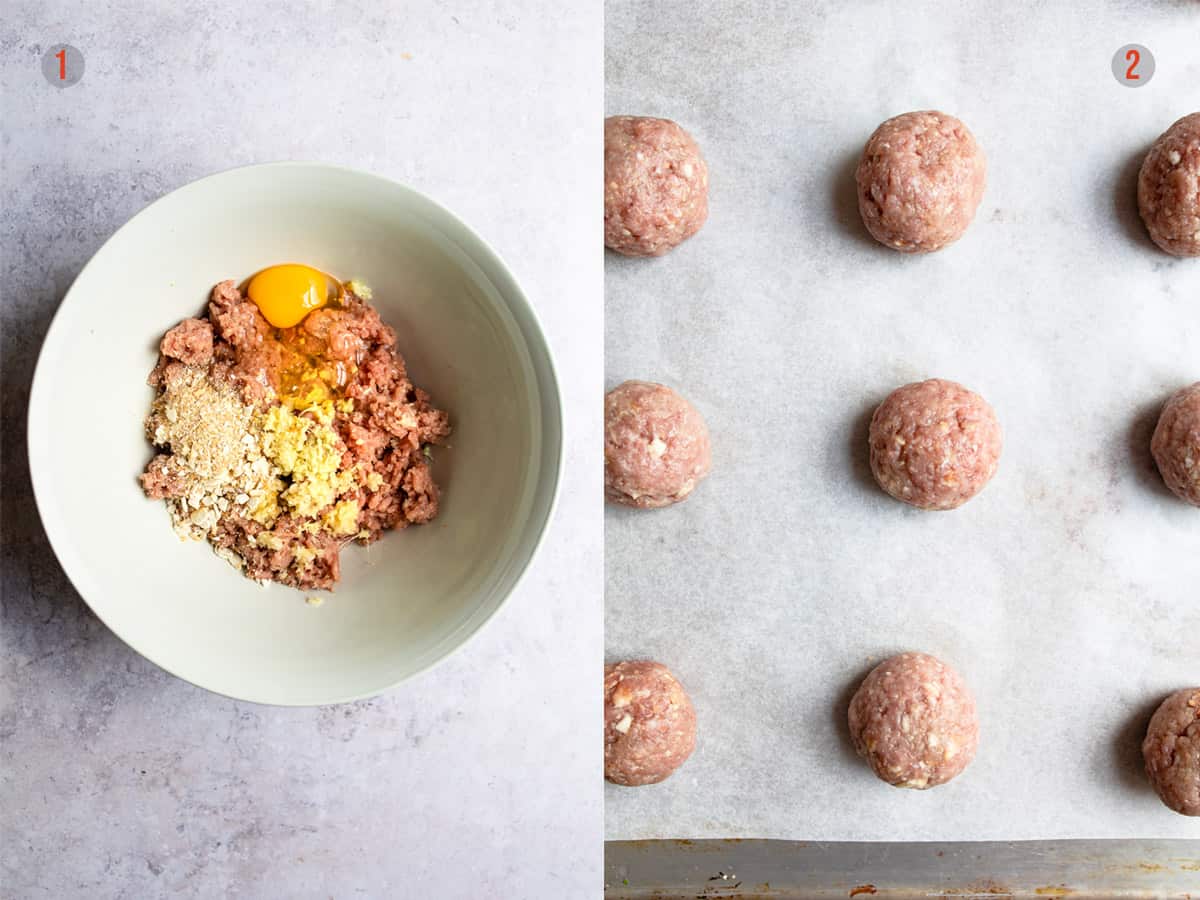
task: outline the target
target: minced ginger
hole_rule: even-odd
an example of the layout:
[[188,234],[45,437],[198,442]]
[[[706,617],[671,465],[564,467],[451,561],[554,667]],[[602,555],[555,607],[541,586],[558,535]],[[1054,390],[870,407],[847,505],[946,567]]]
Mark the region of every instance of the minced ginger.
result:
[[[276,465],[280,473],[291,478],[291,484],[278,496],[294,515],[305,518],[316,516],[325,508],[333,504],[339,495],[355,488],[355,471],[340,469],[343,451],[338,434],[327,424],[296,414],[288,406],[279,405],[260,415],[263,454]],[[358,513],[357,504],[352,503],[355,519]]]

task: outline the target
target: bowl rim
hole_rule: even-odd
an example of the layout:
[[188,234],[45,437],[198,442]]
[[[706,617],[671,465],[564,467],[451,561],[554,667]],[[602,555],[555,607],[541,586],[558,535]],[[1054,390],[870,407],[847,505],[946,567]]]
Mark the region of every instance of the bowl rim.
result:
[[[61,298],[40,345],[31,383],[26,416],[26,454],[35,506],[48,543],[60,568],[81,600],[105,627],[130,649],[170,675],[211,694],[261,706],[287,708],[338,705],[376,697],[429,672],[472,643],[485,626],[492,622],[523,584],[544,543],[558,510],[566,452],[566,415],[553,351],[538,313],[508,265],[492,245],[452,210],[411,186],[372,172],[320,161],[286,160],[233,166],[187,181],[154,198],[115,229],[85,262]],[[548,409],[555,415],[558,435],[549,470],[541,476],[552,481],[544,515],[535,521],[536,530],[530,550],[492,610],[462,634],[452,646],[440,648],[432,658],[401,677],[367,691],[332,695],[320,699],[280,701],[217,690],[183,676],[143,647],[130,640],[98,611],[83,593],[55,547],[56,540],[67,540],[63,530],[50,524],[42,507],[47,500],[38,486],[48,477],[33,451],[34,437],[49,428],[43,420],[47,402],[42,396],[46,389],[46,350],[65,320],[77,284],[96,260],[123,231],[157,205],[181,191],[234,173],[285,168],[321,169],[372,180],[402,192],[449,219],[475,241],[479,252],[467,254],[476,262],[494,267],[511,284],[511,296],[501,293],[506,305],[515,300],[517,307],[508,311],[526,316],[525,328],[518,326],[528,352],[541,352],[545,366],[546,382],[535,378],[543,410]]]

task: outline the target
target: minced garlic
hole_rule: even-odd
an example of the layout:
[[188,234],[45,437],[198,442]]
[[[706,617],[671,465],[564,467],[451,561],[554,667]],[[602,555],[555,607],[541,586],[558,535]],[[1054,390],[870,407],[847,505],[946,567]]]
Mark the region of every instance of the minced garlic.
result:
[[297,413],[310,413],[321,423],[327,425],[332,424],[335,414],[334,403],[322,384],[313,386],[302,398],[285,398],[284,403]]
[[247,506],[247,511],[250,518],[262,525],[272,527],[281,513],[278,502],[279,494],[284,488],[283,482],[277,478],[273,478],[266,488],[255,497],[253,504]]
[[352,500],[343,500],[332,507],[322,518],[322,523],[326,529],[336,535],[350,535],[356,533],[359,510],[358,504]]
[[269,531],[259,532],[255,539],[258,546],[266,549],[275,550],[283,549],[284,542],[280,537]]
[[343,451],[337,434],[330,426],[296,414],[286,406],[276,406],[261,415],[264,454],[278,467],[281,474],[292,477],[292,484],[279,496],[294,514],[306,518],[313,517],[336,500],[337,496],[353,486],[353,473],[339,471]]

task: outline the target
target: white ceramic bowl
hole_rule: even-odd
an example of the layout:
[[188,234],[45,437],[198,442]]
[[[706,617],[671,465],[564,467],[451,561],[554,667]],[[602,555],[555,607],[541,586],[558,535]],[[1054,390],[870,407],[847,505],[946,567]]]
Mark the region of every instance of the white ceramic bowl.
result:
[[[197,685],[236,698],[271,704],[312,705],[340,702],[381,692],[438,661],[466,641],[500,607],[531,560],[553,510],[562,455],[560,401],[549,351],[533,311],[505,266],[483,241],[447,211],[410,189],[368,174],[316,164],[284,163],[236,169],[199,180],[156,201],[120,229],[83,269],[62,302],[41,350],[29,406],[29,452],[33,484],[43,524],[64,570],[93,611],[122,639],[157,665]],[[162,333],[183,318],[200,313],[214,282],[244,278],[269,264],[301,261],[340,277],[367,282],[384,321],[395,327],[412,379],[450,413],[454,431],[448,448],[435,448],[434,474],[443,491],[440,515],[431,523],[389,533],[371,547],[344,549],[341,585],[321,606],[306,606],[304,593],[277,585],[260,588],[215,556],[205,542],[181,542],[170,527],[165,504],[144,498],[136,478],[152,455],[142,424],[154,392],[145,384]]]

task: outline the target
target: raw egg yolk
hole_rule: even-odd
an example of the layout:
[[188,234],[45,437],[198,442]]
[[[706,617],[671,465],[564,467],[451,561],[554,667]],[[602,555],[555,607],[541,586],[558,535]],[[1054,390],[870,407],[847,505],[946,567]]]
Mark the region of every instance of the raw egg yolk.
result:
[[341,291],[341,286],[337,280],[314,268],[297,264],[286,264],[269,267],[259,272],[250,279],[247,288],[248,295],[271,325],[277,328],[289,328],[299,324],[308,313],[338,299]]

